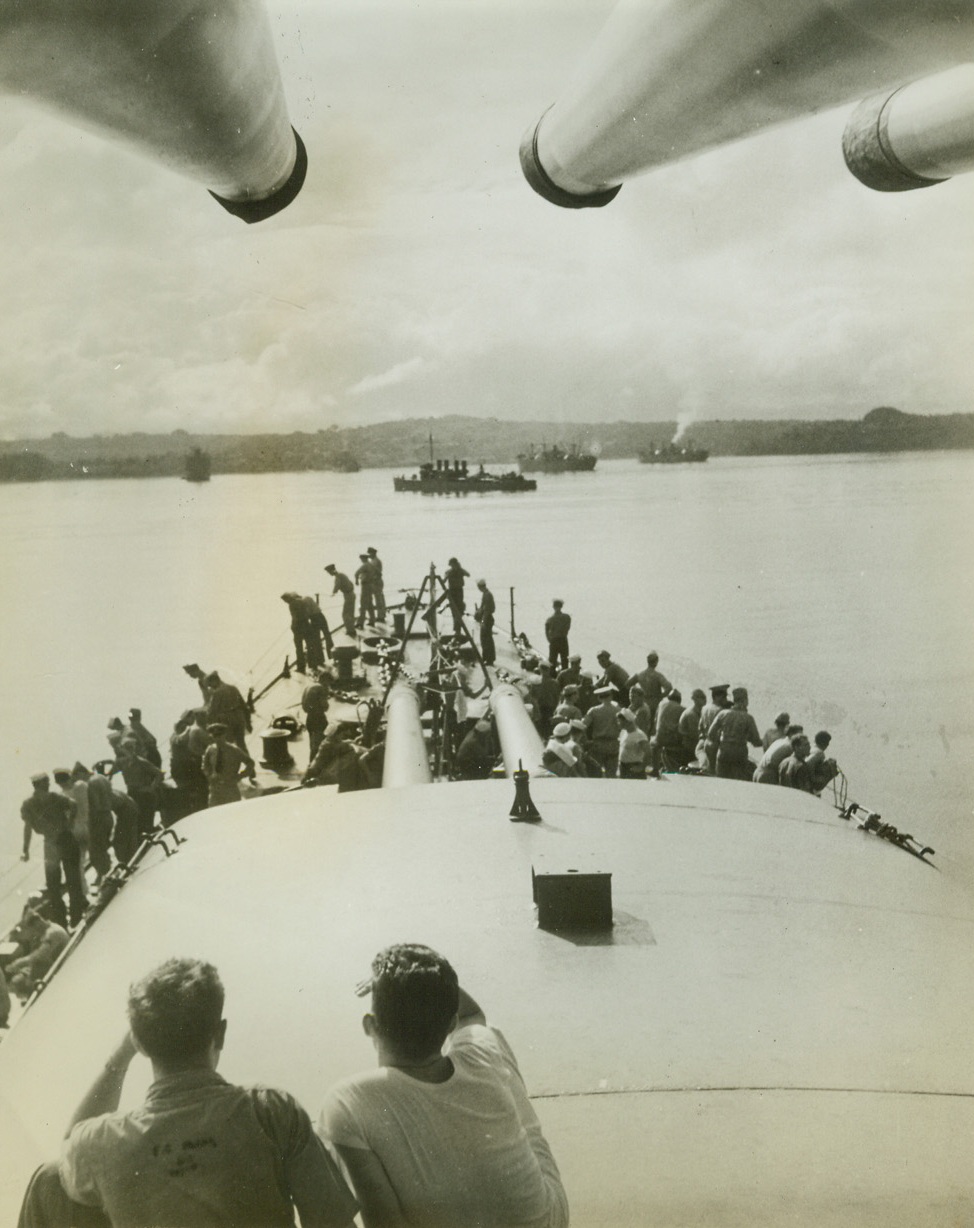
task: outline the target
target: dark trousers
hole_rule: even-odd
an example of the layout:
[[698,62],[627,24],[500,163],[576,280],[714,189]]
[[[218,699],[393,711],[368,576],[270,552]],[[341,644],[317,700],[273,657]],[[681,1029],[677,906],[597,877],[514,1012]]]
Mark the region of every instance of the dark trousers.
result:
[[494,643],[493,632],[494,621],[493,617],[488,615],[481,620],[480,627],[480,642],[482,659],[485,665],[493,665],[496,660],[496,652]]
[[67,929],[68,921],[63,896],[63,889],[66,884],[69,900],[71,926],[79,922],[87,906],[87,898],[82,874],[80,850],[76,838],[68,831],[55,840],[44,839],[44,856],[46,889],[51,909],[51,920]]
[[567,635],[553,637],[549,642],[549,661],[553,668],[567,669],[569,665],[569,647]]
[[111,859],[109,853],[113,822],[111,811],[98,811],[90,808],[88,817],[89,837],[89,861],[99,878],[105,875],[111,870]]
[[56,1162],[50,1162],[41,1166],[33,1175],[26,1191],[16,1228],[111,1228],[109,1219],[100,1209],[81,1205],[70,1199],[61,1183]]

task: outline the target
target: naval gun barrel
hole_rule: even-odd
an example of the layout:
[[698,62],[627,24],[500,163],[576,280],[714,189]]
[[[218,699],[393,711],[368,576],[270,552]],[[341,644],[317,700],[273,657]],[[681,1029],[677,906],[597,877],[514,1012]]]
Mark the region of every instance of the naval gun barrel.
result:
[[506,776],[511,777],[521,763],[531,775],[546,774],[541,767],[544,745],[540,735],[525,707],[517,688],[508,683],[498,683],[491,692],[490,703],[495,719]]
[[965,64],[866,99],[852,115],[843,134],[843,153],[849,170],[865,185],[878,191],[899,191],[929,186],[974,169],[974,64]]
[[432,778],[421,719],[419,698],[414,688],[405,682],[398,681],[390,689],[386,703],[386,733],[382,783],[383,789],[415,784],[430,783]]
[[648,170],[752,134],[771,125],[853,101],[968,60],[974,26],[974,6],[951,0],[882,0],[775,0],[621,0],[574,77],[522,140],[521,165],[530,186],[549,202],[568,208],[599,207],[612,200],[623,182]]
[[61,0],[31,0],[30,4],[0,5],[0,89],[45,103],[76,123],[120,138],[174,170],[202,183],[227,210],[252,223],[284,208],[299,192],[307,165],[305,150],[289,121],[268,18],[261,0],[90,0],[68,4]]

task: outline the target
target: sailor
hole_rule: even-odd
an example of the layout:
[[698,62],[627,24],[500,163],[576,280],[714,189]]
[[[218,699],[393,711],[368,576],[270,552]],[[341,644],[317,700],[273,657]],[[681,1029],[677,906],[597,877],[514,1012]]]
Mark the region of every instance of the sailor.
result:
[[302,784],[307,786],[328,785],[338,785],[338,792],[355,791],[371,786],[363,764],[364,750],[341,735],[340,725],[334,724],[327,728],[314,757],[309,764],[302,778]]
[[372,961],[371,976],[358,991],[371,994],[370,1010],[361,1022],[376,1051],[379,1069],[357,1074],[330,1089],[317,1128],[345,1165],[367,1225],[481,1225],[568,1228],[568,1204],[556,1164],[531,1103],[514,1055],[503,1035],[488,1023],[480,1006],[465,992],[448,960],[426,946],[401,944],[383,950]]
[[325,683],[320,678],[307,685],[302,694],[301,704],[305,715],[305,721],[309,742],[309,762],[313,760],[323,737],[328,724],[327,713],[329,705],[329,694]]
[[646,701],[645,694],[638,683],[632,683],[629,689],[629,697],[628,708],[632,712],[636,724],[649,738],[653,731],[653,715]]
[[781,762],[778,771],[780,785],[806,791],[811,791],[811,781],[806,763],[810,750],[810,744],[808,738],[802,734],[795,734],[791,740],[792,749],[791,754]]
[[170,742],[170,775],[177,788],[178,798],[178,817],[184,817],[206,807],[208,794],[208,785],[202,770],[202,754],[209,741],[204,732],[202,745],[198,745],[196,718],[197,711],[189,708],[177,720]]
[[790,714],[786,712],[781,712],[775,718],[774,725],[763,734],[762,745],[765,752],[767,752],[771,745],[783,737],[787,735],[787,729],[791,722]]
[[579,685],[581,676],[581,656],[578,654],[571,654],[568,659],[567,668],[561,670],[555,679],[562,690],[569,684],[574,684]]
[[647,667],[634,676],[633,680],[641,686],[654,719],[661,700],[671,689],[671,684],[657,668],[659,660],[658,654],[654,651],[647,655]]
[[708,731],[719,712],[731,706],[728,696],[731,684],[716,684],[710,687],[711,701],[701,710],[699,726],[700,734],[696,749],[697,762],[702,772],[713,775],[715,770],[716,744],[708,739]]
[[454,635],[459,637],[462,633],[462,617],[465,610],[464,589],[464,579],[470,575],[459,563],[455,557],[451,557],[443,576],[443,582],[445,586],[454,624]]
[[695,688],[691,696],[692,706],[686,709],[679,718],[678,731],[681,743],[681,754],[683,763],[688,764],[694,759],[695,751],[699,737],[701,716],[706,700],[706,694],[701,688]]
[[208,702],[209,696],[209,689],[207,683],[207,672],[202,669],[197,663],[190,663],[182,667],[185,673],[196,681],[199,688],[204,705]]
[[206,711],[208,724],[217,723],[225,725],[229,735],[229,740],[244,749],[246,734],[252,729],[250,712],[238,688],[231,684],[223,682],[218,672],[212,671],[208,676],[209,698]]
[[158,746],[157,740],[145,726],[142,722],[142,714],[140,708],[131,708],[129,712],[129,731],[136,739],[138,743],[138,754],[156,766],[162,768],[162,759]]
[[386,616],[386,604],[384,594],[384,587],[383,564],[374,545],[367,548],[367,553],[374,565],[376,572],[374,584],[374,595],[376,619],[379,623],[384,621]]
[[614,778],[617,770],[620,724],[618,717],[619,706],[613,699],[615,691],[611,685],[605,684],[595,688],[594,693],[598,702],[586,712],[583,721],[589,741],[589,754],[595,759],[605,776]]
[[554,714],[555,718],[570,721],[574,719],[580,720],[583,714],[581,709],[576,702],[580,688],[575,684],[568,684],[562,691],[560,699]]
[[93,773],[82,763],[76,762],[71,773],[73,781],[84,784],[87,805],[88,853],[90,863],[96,875],[94,884],[98,885],[111,868],[110,848],[113,825],[111,798],[112,789],[109,780],[99,773]]
[[300,594],[291,591],[281,594],[281,599],[288,607],[291,619],[290,623],[295,653],[295,670],[303,674],[306,670],[307,658],[310,654],[308,642],[310,630],[308,625],[306,612]]
[[[197,960],[171,958],[129,988],[128,1027],[73,1115],[59,1161],[46,1164],[33,1175],[21,1212],[21,1228],[64,1228],[69,1225],[291,1225],[296,1209],[303,1225],[350,1228],[357,1207],[333,1161],[313,1132],[309,1116],[288,1092],[270,1088],[247,1088],[228,1083],[217,1072],[228,1024],[223,1017],[224,989],[215,967]],[[124,1114],[118,1110],[127,1071],[139,1053],[151,1061],[153,1080],[144,1103]]]
[[50,793],[50,777],[44,772],[31,777],[33,792],[21,805],[21,817],[24,825],[21,861],[28,861],[32,836],[35,832],[43,838],[46,891],[53,920],[66,929],[68,922],[62,892],[62,874],[68,893],[72,927],[79,922],[87,906],[87,900],[82,871],[79,846],[71,828],[75,807],[73,803],[61,793]]
[[107,786],[109,802],[114,823],[111,836],[111,846],[117,863],[123,865],[129,862],[139,847],[139,811],[133,799],[127,794],[112,788],[109,777],[114,764],[112,760],[100,760],[93,765],[94,770],[89,785],[89,807],[91,811],[92,799],[103,791],[102,781]]
[[804,731],[800,725],[789,725],[781,736],[774,740],[765,751],[758,763],[752,779],[757,783],[779,784],[779,769],[781,764],[792,752],[792,744],[791,740],[796,734],[800,734]]
[[541,766],[553,775],[560,777],[578,777],[575,756],[566,743],[558,741],[552,738],[547,743],[543,752]]
[[821,792],[839,772],[836,760],[825,756],[831,741],[831,735],[825,730],[816,733],[814,739],[815,748],[808,757],[806,761],[806,767],[808,772],[811,791],[817,794]]
[[646,763],[650,742],[644,730],[637,725],[634,712],[629,709],[622,709],[618,714],[621,727],[619,735],[619,779],[644,779],[646,775]]
[[33,909],[28,909],[15,930],[18,938],[18,956],[7,965],[6,970],[10,989],[24,999],[32,994],[37,983],[45,977],[69,941],[69,935],[64,927],[47,919]]
[[625,669],[616,662],[612,661],[610,653],[604,650],[597,654],[597,659],[603,671],[596,684],[596,689],[607,685],[613,688],[613,697],[621,705],[628,701],[628,696],[630,681],[629,676]]
[[483,719],[476,721],[473,727],[462,739],[453,763],[454,774],[457,779],[464,780],[486,779],[492,772],[497,755],[493,740],[490,722]]
[[682,743],[679,732],[679,722],[684,713],[681,693],[674,688],[660,701],[655,720],[655,731],[651,740],[653,765],[656,770],[673,770],[682,765],[681,759]]
[[83,874],[88,860],[89,840],[89,821],[87,787],[85,783],[74,779],[68,768],[58,768],[53,771],[53,778],[61,793],[73,803],[74,809],[71,825],[71,830],[78,844]]
[[139,832],[142,837],[149,835],[154,827],[156,814],[159,809],[160,792],[164,779],[163,771],[137,753],[135,742],[122,741],[111,771],[111,775],[121,774],[128,794],[136,804],[139,812]]
[[332,563],[325,566],[324,570],[334,578],[333,595],[341,594],[343,602],[342,617],[346,634],[354,638],[356,629],[355,618],[355,590],[354,585],[347,575],[337,570],[336,565]]
[[538,672],[535,676],[539,679],[532,688],[534,698],[537,704],[539,719],[539,727],[544,735],[551,727],[555,711],[558,705],[560,697],[559,689],[552,676],[552,668],[548,660],[541,660],[538,664]]
[[569,665],[569,647],[568,636],[571,625],[571,616],[563,610],[564,602],[560,599],[554,599],[552,603],[553,612],[545,622],[545,633],[549,646],[549,660],[553,670],[560,664],[562,669],[567,670]]
[[595,674],[588,671],[581,671],[578,684],[579,688],[576,700],[577,706],[581,709],[583,717],[592,706],[598,702],[595,692]]
[[722,710],[715,718],[707,732],[708,742],[717,744],[716,761],[716,773],[719,777],[751,781],[756,767],[748,760],[748,745],[761,747],[761,736],[753,717],[748,711],[748,693],[744,687],[735,687],[732,692],[733,703],[731,708]]
[[360,565],[355,573],[355,581],[360,590],[358,627],[363,628],[366,624],[373,625],[376,619],[375,598],[375,590],[378,577],[378,569],[367,552],[359,555]]
[[242,774],[247,776],[253,785],[257,785],[255,764],[246,749],[230,740],[228,727],[223,722],[211,722],[207,728],[213,739],[203,755],[202,768],[208,782],[208,807],[214,807],[242,800],[238,782]]
[[479,579],[476,586],[480,592],[480,599],[475,611],[474,617],[480,628],[480,638],[481,656],[485,666],[495,665],[496,653],[493,635],[496,605],[494,597],[488,587],[485,579]]

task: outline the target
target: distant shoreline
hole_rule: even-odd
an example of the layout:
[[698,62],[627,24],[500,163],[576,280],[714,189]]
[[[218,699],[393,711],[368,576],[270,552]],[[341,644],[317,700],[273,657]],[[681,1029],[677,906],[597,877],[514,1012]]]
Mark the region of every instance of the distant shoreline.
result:
[[[430,455],[430,431],[436,456],[511,467],[518,454],[544,444],[573,445],[611,460],[632,457],[670,442],[678,433],[678,422],[641,423],[627,422],[575,424],[544,422],[505,422],[501,431],[497,419],[454,416],[434,420],[418,419],[347,428],[332,427],[314,432],[250,435],[206,435],[177,431],[167,434],[134,433],[76,438],[61,432],[43,440],[0,441],[0,482],[184,476],[188,453],[199,447],[209,456],[213,476],[232,473],[352,472],[360,468],[413,469]],[[880,406],[857,420],[722,420],[694,422],[679,432],[681,446],[707,449],[712,457],[917,452],[937,450],[974,450],[974,414],[916,415]]]

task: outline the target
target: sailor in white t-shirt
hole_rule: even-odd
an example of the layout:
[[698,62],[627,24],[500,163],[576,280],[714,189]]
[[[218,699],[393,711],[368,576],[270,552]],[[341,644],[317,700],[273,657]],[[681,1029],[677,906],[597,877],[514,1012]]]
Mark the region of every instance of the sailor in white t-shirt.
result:
[[499,1030],[487,1025],[480,1007],[459,987],[456,973],[444,958],[424,945],[398,945],[379,953],[372,965],[372,1010],[362,1021],[377,1050],[379,1068],[342,1081],[330,1091],[319,1119],[318,1132],[338,1152],[354,1187],[366,1228],[412,1225],[426,1228],[568,1228],[568,1205],[558,1170],[529,1099],[513,1053]]

